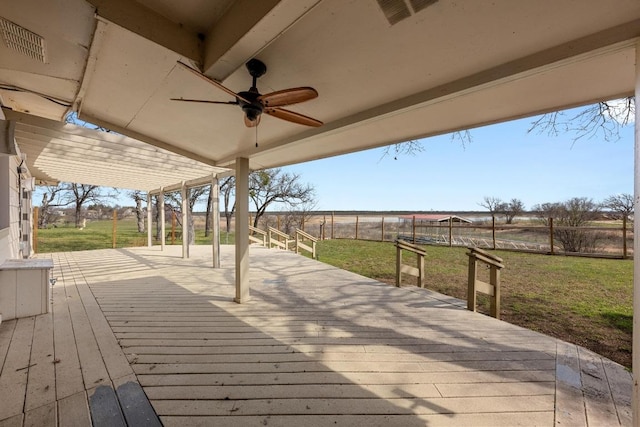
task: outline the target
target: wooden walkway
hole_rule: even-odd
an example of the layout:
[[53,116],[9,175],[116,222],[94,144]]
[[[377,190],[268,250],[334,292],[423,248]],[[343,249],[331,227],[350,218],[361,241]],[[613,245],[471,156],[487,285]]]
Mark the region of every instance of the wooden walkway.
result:
[[251,247],[251,302],[241,305],[233,303],[233,248],[223,246],[222,269],[210,268],[210,247],[191,247],[192,259],[179,259],[179,247],[126,249],[53,254],[58,281],[54,287],[54,313],[0,324],[0,425],[90,425],[91,418],[96,426],[115,409],[124,425],[157,425],[156,414],[165,426],[264,426],[390,426],[512,426],[516,425],[559,426],[631,425],[631,376],[625,369],[582,348],[463,309],[464,302],[416,287],[395,288],[291,253]]

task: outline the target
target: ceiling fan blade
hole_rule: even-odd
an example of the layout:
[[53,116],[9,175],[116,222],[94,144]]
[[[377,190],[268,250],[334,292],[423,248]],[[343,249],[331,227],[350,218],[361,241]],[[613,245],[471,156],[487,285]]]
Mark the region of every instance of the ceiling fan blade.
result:
[[240,96],[217,81],[208,77],[203,74],[180,61],[177,61],[178,64],[188,71],[206,81],[235,98],[242,100],[242,101],[250,103],[249,101]]
[[324,124],[320,121],[305,115],[281,108],[265,108],[264,113],[268,114],[274,117],[295,123],[307,126],[318,127]]
[[277,91],[262,95],[257,98],[265,107],[278,107],[290,105],[313,99],[318,97],[318,93],[313,87],[299,87],[295,88],[291,88]]
[[175,101],[189,102],[198,103],[219,104],[234,105],[238,105],[238,101],[221,101],[201,100],[195,99],[175,98],[170,98],[170,100]]
[[245,114],[244,121],[246,126],[249,127],[257,127],[260,122],[260,120],[261,116],[257,116],[255,120],[252,121],[247,118]]

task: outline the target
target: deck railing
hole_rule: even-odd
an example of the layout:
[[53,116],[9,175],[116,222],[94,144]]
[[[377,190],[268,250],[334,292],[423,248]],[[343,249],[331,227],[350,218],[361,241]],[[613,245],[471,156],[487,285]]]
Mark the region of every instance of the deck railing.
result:
[[[295,239],[295,250],[298,255],[301,249],[305,250],[311,253],[313,259],[317,259],[317,255],[316,246],[318,239],[302,230],[296,228]],[[304,243],[305,239],[310,242],[310,246]]]
[[[402,281],[402,274],[404,273],[417,278],[417,286],[423,288],[424,288],[425,277],[424,258],[426,254],[425,250],[417,246],[404,241],[399,240],[395,242],[396,249],[396,286],[400,288]],[[402,251],[404,250],[408,251],[416,255],[417,259],[417,267],[413,267],[402,263]]]
[[250,232],[249,237],[249,241],[252,242],[257,243],[261,245],[266,247],[267,245],[267,233],[264,231],[255,227],[251,226],[249,226],[249,230]]
[[291,236],[276,229],[272,227],[268,227],[268,248],[272,248],[275,247],[286,250],[291,250],[290,244],[295,243],[295,239]]
[[[481,249],[469,247],[467,254],[469,258],[468,291],[467,300],[467,308],[471,311],[476,311],[477,301],[477,292],[481,292],[490,296],[490,315],[500,320],[500,272],[504,265],[502,259]],[[478,267],[478,262],[481,262],[489,267],[489,283],[482,281],[477,278]]]

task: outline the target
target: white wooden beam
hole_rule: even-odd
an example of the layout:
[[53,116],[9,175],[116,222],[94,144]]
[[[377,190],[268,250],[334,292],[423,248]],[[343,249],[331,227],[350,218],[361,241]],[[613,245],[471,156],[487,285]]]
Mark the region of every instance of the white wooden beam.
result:
[[287,29],[293,26],[321,0],[262,0],[258,2],[254,0],[237,0],[207,35],[204,50],[204,63],[203,70],[205,74],[219,81],[226,79],[229,75],[285,33]]
[[162,188],[159,194],[159,216],[161,235],[161,250],[164,251],[166,242],[165,229],[165,211],[164,192]]
[[[632,423],[634,427],[640,427],[640,391],[639,387],[640,373],[640,236],[640,221],[634,221],[634,237],[633,246],[634,250],[633,297],[632,361],[633,383],[632,412]],[[636,105],[635,114],[635,134],[634,157],[634,214],[640,213],[640,111]],[[636,103],[640,98],[640,40],[636,44],[636,64],[635,95]]]
[[243,303],[248,301],[250,297],[249,278],[249,202],[249,160],[246,158],[238,158],[236,161],[236,195],[235,228],[235,256],[236,260],[235,271],[236,293],[235,302],[239,303]]
[[184,182],[181,189],[181,199],[182,221],[182,258],[184,259],[189,258],[189,236],[188,213],[188,207],[187,188]]
[[213,268],[220,268],[220,217],[219,194],[219,181],[216,175],[213,175],[211,185],[211,206],[210,210],[211,214],[211,227],[212,249]]
[[152,197],[151,193],[147,193],[147,245],[148,247],[152,247]]
[[103,19],[126,29],[136,34],[198,63],[202,64],[202,55],[203,45],[197,33],[189,30],[183,26],[168,19],[139,2],[127,0],[88,0],[96,9],[96,14]]

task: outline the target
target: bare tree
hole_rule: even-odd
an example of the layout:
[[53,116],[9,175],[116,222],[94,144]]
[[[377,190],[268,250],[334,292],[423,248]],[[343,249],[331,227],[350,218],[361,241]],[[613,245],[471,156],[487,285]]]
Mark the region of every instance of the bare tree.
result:
[[82,227],[84,217],[83,216],[83,207],[86,203],[91,202],[98,204],[103,203],[107,199],[114,198],[118,192],[114,190],[110,191],[104,187],[93,185],[71,183],[62,184],[62,191],[64,191],[64,197],[68,204],[73,204],[75,213],[75,224],[76,228]]
[[512,224],[515,217],[522,214],[524,210],[524,205],[522,201],[516,198],[512,198],[510,202],[500,203],[496,210],[501,213],[505,215],[506,224]]
[[629,194],[620,194],[607,197],[602,203],[603,207],[610,209],[618,219],[629,218],[634,211],[634,199],[633,195]]
[[620,139],[620,129],[632,122],[635,116],[635,98],[628,97],[622,99],[599,102],[582,109],[576,114],[569,116],[563,111],[548,113],[541,116],[531,124],[528,132],[536,131],[551,136],[556,136],[566,133],[574,133],[573,142],[583,138],[601,137],[606,141],[615,141]]
[[60,185],[51,185],[46,187],[46,189],[43,193],[38,218],[38,228],[47,228],[48,224],[52,221],[54,214],[52,208],[66,206],[70,203],[68,200],[63,200],[62,196],[64,192],[64,188]]
[[282,203],[288,206],[292,210],[309,203],[315,199],[315,191],[314,187],[308,184],[304,184],[300,182],[300,175],[292,173],[283,172],[280,168],[257,171],[252,173],[249,178],[249,196],[256,208],[256,213],[253,226],[257,228],[259,219],[263,216],[267,208],[274,203]]
[[146,199],[144,193],[138,190],[129,192],[129,196],[135,201],[136,205],[135,209],[137,221],[137,229],[139,233],[143,233],[145,230],[145,225],[144,210],[142,204]]
[[549,218],[553,218],[554,224],[554,238],[562,244],[564,251],[569,252],[594,252],[600,236],[596,233],[583,228],[598,217],[600,206],[591,199],[583,197],[576,197],[561,203],[546,203],[534,206],[533,209],[544,224],[549,226]]
[[[424,147],[421,140],[411,140],[390,145],[384,147],[382,156],[380,160],[385,159],[383,158],[393,156],[393,160],[397,160],[399,156],[405,156],[403,155],[414,156],[424,151]],[[451,141],[458,141],[464,149],[468,143],[472,143],[472,136],[469,130],[460,131],[451,133]]]
[[230,222],[236,209],[235,199],[233,204],[231,204],[231,199],[235,194],[235,176],[230,176],[225,178],[220,185],[220,192],[222,193],[223,197],[224,213],[226,221],[226,232],[229,233],[230,231]]
[[[206,186],[191,188],[187,190],[187,224],[189,231],[189,244],[195,244],[195,226],[193,218],[193,210],[195,205],[206,193],[210,187]],[[183,237],[185,230],[184,224],[182,224],[182,213],[181,194],[180,190],[175,192],[167,193],[165,197],[165,203],[172,213],[176,214],[177,223],[181,225],[183,229]]]
[[500,208],[502,207],[503,203],[501,199],[497,197],[488,196],[484,196],[483,201],[477,204],[482,207],[483,207],[489,211],[493,217],[500,212]]

